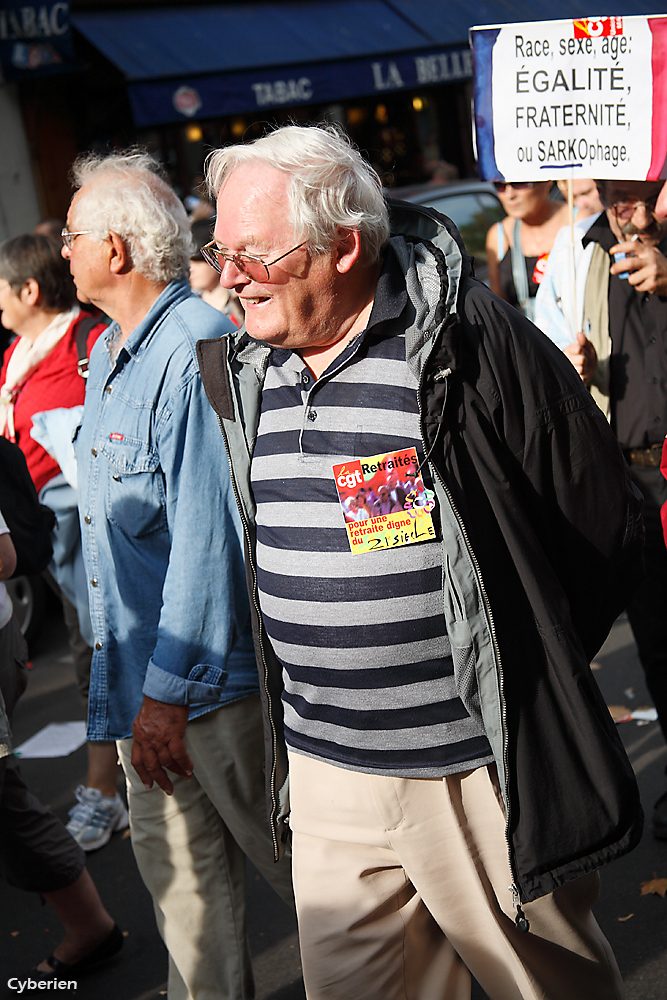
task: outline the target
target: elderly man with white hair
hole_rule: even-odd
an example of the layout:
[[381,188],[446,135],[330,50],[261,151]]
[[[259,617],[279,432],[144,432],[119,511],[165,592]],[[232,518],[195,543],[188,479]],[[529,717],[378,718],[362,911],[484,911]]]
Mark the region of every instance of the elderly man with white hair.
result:
[[[310,1000],[469,1000],[471,971],[492,1000],[620,1000],[622,987],[611,951],[590,912],[598,891],[597,869],[638,842],[642,818],[633,773],[588,666],[638,575],[639,504],[612,433],[567,359],[524,318],[472,277],[470,261],[453,223],[432,210],[397,202],[388,214],[378,176],[335,128],[287,126],[249,144],[218,149],[209,160],[209,181],[218,198],[215,237],[203,251],[244,304],[245,331],[198,345],[202,379],[225,436],[246,534],[253,616],[271,700],[265,723],[281,778],[289,757],[295,888],[306,992]],[[404,510],[346,523],[340,495],[377,486],[392,469],[415,483],[401,501]],[[276,821],[286,801],[284,783],[273,781]],[[604,581],[592,598],[589,580]]]
[[245,928],[245,866],[246,854],[288,902],[292,896],[288,863],[273,864],[282,846],[271,838],[267,821],[257,669],[249,626],[240,524],[229,476],[219,474],[226,460],[217,421],[203,394],[195,351],[196,338],[218,338],[234,327],[224,316],[192,295],[187,279],[192,244],[185,210],[149,154],[135,152],[86,157],[73,165],[76,192],[69,210],[63,248],[79,293],[112,317],[113,324],[91,353],[85,405],[77,440],[81,521],[95,643],[90,691],[89,740],[116,740],[127,781],[133,847],[142,876],[153,897],[159,928],[169,952],[169,1000],[245,1000],[254,994]]

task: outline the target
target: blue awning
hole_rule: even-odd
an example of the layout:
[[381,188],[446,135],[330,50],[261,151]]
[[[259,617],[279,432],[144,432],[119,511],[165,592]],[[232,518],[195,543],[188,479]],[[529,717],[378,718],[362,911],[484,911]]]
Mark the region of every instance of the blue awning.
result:
[[[71,24],[125,74],[136,124],[140,127],[341,100],[467,79],[473,74],[467,32],[472,25],[581,17],[581,0],[482,0],[473,6],[466,0],[293,0],[287,3],[253,2],[177,8],[71,13]],[[637,0],[617,0],[619,15],[660,13],[659,4]]]
[[215,6],[189,6],[185,9],[134,10],[72,13],[72,24],[132,81],[199,75],[296,64],[338,60],[417,48],[431,44],[432,36],[418,28],[412,27],[383,0],[297,0],[287,3],[252,3]]
[[178,121],[202,119],[306,104],[320,104],[351,99],[365,95],[386,96],[388,92],[468,79],[472,77],[472,55],[467,45],[453,49],[420,50],[416,53],[383,56],[334,63],[325,62],[196,77],[129,83],[129,94],[136,123],[141,126]]
[[73,13],[71,24],[125,74],[135,120],[138,126],[215,117],[304,104],[319,104],[450,80],[470,79],[472,65],[465,35],[454,50],[442,49],[425,27],[412,25],[394,9],[393,0],[295,0],[288,3],[250,3],[175,9]]

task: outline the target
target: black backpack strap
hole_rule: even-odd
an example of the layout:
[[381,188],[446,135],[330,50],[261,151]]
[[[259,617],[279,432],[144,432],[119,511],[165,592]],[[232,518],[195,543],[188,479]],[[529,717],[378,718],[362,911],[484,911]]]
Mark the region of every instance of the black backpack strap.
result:
[[100,316],[90,316],[84,315],[77,326],[76,339],[78,358],[77,369],[82,378],[87,379],[88,375],[89,362],[87,344],[88,337],[93,328],[101,322]]
[[52,555],[51,533],[56,521],[54,511],[40,503],[23,454],[18,446],[0,436],[0,509],[11,535],[17,557],[17,565],[13,576],[37,575],[48,566]]

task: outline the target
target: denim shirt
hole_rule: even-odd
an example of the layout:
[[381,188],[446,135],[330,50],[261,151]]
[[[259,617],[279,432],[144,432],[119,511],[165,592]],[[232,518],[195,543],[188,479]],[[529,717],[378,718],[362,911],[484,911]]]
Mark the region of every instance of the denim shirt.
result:
[[259,685],[250,632],[240,523],[220,427],[202,388],[195,351],[196,340],[220,337],[232,327],[228,319],[193,295],[185,279],[170,283],[124,343],[113,366],[108,349],[118,332],[116,323],[97,342],[91,354],[84,409],[75,444],[78,464],[80,514],[94,638],[89,704],[88,739],[104,740],[128,737],[144,695],[163,702],[190,705],[190,719],[255,692]]

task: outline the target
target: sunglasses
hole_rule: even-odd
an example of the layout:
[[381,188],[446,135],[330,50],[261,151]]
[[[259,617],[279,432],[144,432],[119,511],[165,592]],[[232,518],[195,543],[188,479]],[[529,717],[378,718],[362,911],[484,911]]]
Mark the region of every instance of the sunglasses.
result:
[[495,188],[499,193],[503,193],[508,186],[516,190],[533,189],[535,182],[511,182],[497,181],[493,183]]

